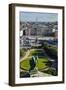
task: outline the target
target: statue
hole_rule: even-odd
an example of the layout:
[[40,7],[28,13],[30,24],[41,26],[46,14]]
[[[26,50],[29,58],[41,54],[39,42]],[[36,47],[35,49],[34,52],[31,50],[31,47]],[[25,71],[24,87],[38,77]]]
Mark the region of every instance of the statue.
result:
[[38,56],[32,56],[32,59],[30,61],[30,65],[29,74],[33,69],[34,71],[34,69],[36,66],[38,58]]

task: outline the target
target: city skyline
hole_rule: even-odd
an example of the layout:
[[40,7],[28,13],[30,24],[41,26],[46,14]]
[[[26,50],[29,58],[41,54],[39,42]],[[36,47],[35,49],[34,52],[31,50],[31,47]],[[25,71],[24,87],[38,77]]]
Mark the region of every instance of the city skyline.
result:
[[35,21],[40,22],[54,22],[58,21],[58,14],[56,13],[45,13],[33,12],[20,12],[20,21],[25,22],[37,22]]

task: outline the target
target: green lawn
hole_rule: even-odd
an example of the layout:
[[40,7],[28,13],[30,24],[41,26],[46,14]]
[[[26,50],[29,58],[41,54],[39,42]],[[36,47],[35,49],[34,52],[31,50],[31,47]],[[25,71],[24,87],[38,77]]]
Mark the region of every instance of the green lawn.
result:
[[[26,70],[27,72],[30,68],[30,61],[32,57],[32,56],[37,55],[39,54],[37,53],[41,53],[41,51],[36,49],[31,49],[28,57],[24,60],[20,62],[20,68]],[[41,70],[47,67],[47,65],[46,65],[48,61],[48,58],[46,57],[40,57],[42,58],[38,58],[38,60],[36,61],[38,61],[36,65],[37,68],[38,66],[38,70]]]
[[38,58],[38,63],[37,64],[38,70],[41,70],[47,67],[47,65],[46,65],[48,61],[48,58],[44,57],[45,58]]
[[29,56],[37,55],[37,53],[39,53],[36,49],[32,49],[32,52],[31,50]]
[[[38,67],[38,70],[41,70],[47,67],[46,63],[48,62],[48,58],[44,57],[46,58],[38,58],[38,61],[36,67]],[[27,72],[30,68],[30,65],[29,61],[30,63],[30,58],[26,58],[26,59],[20,62],[20,68],[26,70]]]
[[20,68],[23,69],[27,70],[27,72],[30,68],[29,62],[30,58],[26,58],[26,59],[20,62]]

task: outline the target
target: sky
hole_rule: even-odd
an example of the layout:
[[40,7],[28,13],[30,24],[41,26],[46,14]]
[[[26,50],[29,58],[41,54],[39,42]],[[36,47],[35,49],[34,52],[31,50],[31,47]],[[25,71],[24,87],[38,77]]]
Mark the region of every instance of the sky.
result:
[[39,13],[35,12],[20,12],[20,21],[28,22],[26,21],[33,22],[37,22],[35,21],[40,22],[53,22],[58,21],[58,14],[56,13],[41,13],[37,12]]

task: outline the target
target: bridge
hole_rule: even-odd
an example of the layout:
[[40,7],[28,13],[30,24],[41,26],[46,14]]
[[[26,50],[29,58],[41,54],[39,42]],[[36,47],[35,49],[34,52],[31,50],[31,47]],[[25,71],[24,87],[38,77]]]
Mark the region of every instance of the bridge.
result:
[[36,40],[34,39],[43,40],[54,40],[55,38],[56,37],[52,37],[42,36],[22,36],[22,38],[28,38],[30,40]]

